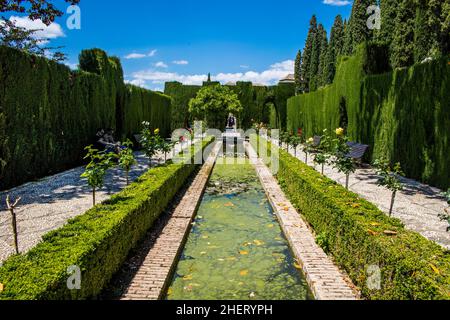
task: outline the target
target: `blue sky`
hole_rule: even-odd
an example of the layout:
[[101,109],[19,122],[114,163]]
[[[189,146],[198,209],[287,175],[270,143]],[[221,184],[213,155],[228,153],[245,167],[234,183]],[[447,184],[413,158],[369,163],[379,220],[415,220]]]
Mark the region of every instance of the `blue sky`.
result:
[[[81,30],[68,30],[66,26],[67,16],[57,20],[51,30],[45,30],[52,35],[51,45],[64,45],[71,65],[76,64],[78,55],[82,49],[96,47],[104,49],[108,54],[120,57],[123,64],[126,80],[151,89],[162,90],[164,86],[164,81],[175,80],[187,83],[200,83],[210,71],[213,78],[224,82],[240,80],[249,80],[266,84],[274,83],[281,74],[286,74],[292,71],[292,64],[298,49],[303,48],[310,18],[314,13],[329,31],[335,16],[340,13],[345,19],[349,17],[351,9],[351,1],[333,0],[229,0],[225,1],[203,0],[107,0],[81,0]],[[68,7],[64,4],[58,8]]]

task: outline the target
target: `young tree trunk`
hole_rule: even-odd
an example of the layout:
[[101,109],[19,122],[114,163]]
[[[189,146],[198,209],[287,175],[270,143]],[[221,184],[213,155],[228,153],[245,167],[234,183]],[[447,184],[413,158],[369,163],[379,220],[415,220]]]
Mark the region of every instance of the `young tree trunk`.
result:
[[128,187],[129,183],[129,170],[126,170],[126,184]]
[[93,191],[93,206],[97,205],[96,204],[96,189],[94,186]]
[[308,154],[309,153],[305,152],[306,156],[305,161],[306,164],[308,164]]
[[349,182],[350,174],[347,174],[346,177],[346,188],[348,191],[349,187]]
[[14,239],[14,246],[16,254],[19,254],[18,239],[17,222],[16,215],[14,211],[14,208],[11,208],[10,211],[12,219],[12,227]]
[[14,211],[16,207],[21,200],[20,196],[14,203],[10,203],[10,199],[9,194],[6,199],[6,201],[7,207],[10,212],[12,220],[12,228],[14,240],[14,245],[16,254],[19,254],[18,239],[17,220],[16,215]]
[[164,152],[164,161],[166,164],[167,160],[167,154],[168,153]]
[[321,168],[322,175],[324,175],[324,168],[325,164],[323,162],[322,166],[322,170]]
[[396,196],[397,191],[394,191],[392,194],[391,203],[390,207],[389,216],[392,217],[393,210]]

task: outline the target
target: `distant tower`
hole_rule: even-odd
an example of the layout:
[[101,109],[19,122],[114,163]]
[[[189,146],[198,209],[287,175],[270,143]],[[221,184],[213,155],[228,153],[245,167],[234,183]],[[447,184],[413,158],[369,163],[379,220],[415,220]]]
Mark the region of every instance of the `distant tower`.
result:
[[211,82],[211,75],[212,74],[208,73],[208,80],[207,81],[208,83]]

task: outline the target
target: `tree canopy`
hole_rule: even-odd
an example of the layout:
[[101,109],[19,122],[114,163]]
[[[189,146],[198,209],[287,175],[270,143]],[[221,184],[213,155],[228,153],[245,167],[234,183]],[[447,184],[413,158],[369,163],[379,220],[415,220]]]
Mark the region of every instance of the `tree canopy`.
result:
[[189,111],[195,119],[195,120],[204,121],[209,128],[224,130],[227,118],[230,113],[236,116],[239,116],[243,110],[243,108],[237,94],[230,90],[228,87],[220,85],[205,86],[198,92],[196,97],[190,100],[189,105]]

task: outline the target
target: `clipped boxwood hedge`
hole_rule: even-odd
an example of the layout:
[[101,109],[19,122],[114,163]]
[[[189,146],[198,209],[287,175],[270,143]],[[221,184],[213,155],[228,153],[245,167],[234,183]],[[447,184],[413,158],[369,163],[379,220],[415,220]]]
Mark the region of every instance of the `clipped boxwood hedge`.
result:
[[[310,224],[318,235],[327,240],[329,253],[333,256],[337,264],[347,272],[353,281],[361,290],[363,297],[369,299],[397,300],[436,299],[450,299],[450,253],[433,242],[414,232],[406,230],[400,220],[388,217],[374,205],[329,179],[286,152],[280,149],[280,167],[277,177],[280,184],[292,203]],[[366,271],[369,265],[378,265],[382,272],[381,290],[370,290],[367,286],[368,275]],[[397,235],[387,236],[384,231],[395,231]]]
[[[26,254],[14,256],[7,260],[0,269],[0,281],[4,286],[4,290],[0,294],[0,300],[45,300],[84,299],[94,297],[100,293],[127,258],[129,252],[145,234],[196,168],[195,164],[170,164],[151,169],[134,183],[102,204],[71,220],[63,227],[44,236],[42,242]],[[68,276],[67,268],[71,266],[78,266],[82,273],[81,290],[68,290],[67,285]],[[206,148],[212,140],[208,139],[203,142],[202,149]],[[193,148],[190,156],[194,157]]]

